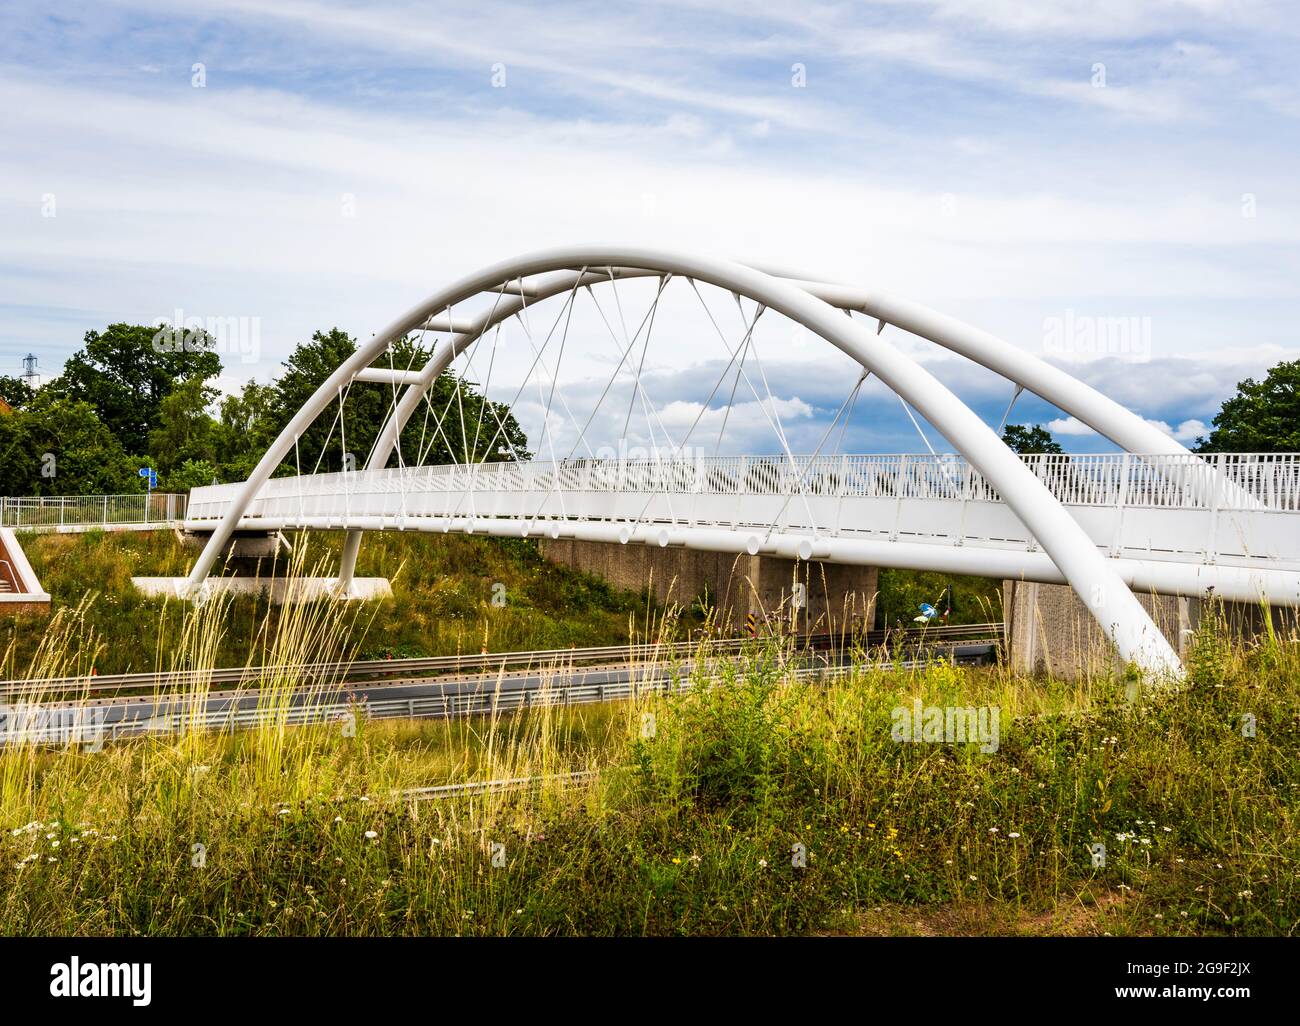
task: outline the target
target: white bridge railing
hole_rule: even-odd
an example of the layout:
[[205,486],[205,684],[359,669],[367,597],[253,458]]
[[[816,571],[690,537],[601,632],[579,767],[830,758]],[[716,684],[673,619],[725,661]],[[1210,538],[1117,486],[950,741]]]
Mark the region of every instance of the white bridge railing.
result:
[[183,520],[187,514],[188,494],[152,492],[132,494],[0,497],[0,526],[18,529],[55,530],[62,528],[85,528],[133,525],[165,524]]
[[[268,480],[249,503],[237,527],[246,530],[416,530],[643,543],[735,551],[738,541],[746,551],[839,561],[1053,581],[1055,571],[1035,563],[1043,547],[1014,511],[964,458],[953,456],[845,456],[817,457],[750,456],[450,465],[309,475]],[[1112,559],[1134,561],[1131,580],[1160,593],[1198,595],[1210,587],[1241,601],[1257,601],[1264,588],[1271,601],[1300,607],[1300,455],[1132,455],[1028,456],[1025,461],[1098,549]],[[186,530],[208,532],[232,509],[244,484],[198,487],[191,493]]]
[[[538,461],[435,466],[320,474],[270,480],[259,493],[261,499],[334,495],[344,497],[357,491],[393,493],[633,493],[667,495],[810,496],[837,498],[934,499],[968,502],[1001,502],[996,492],[963,457],[945,455],[848,455],[811,457],[805,456],[672,457],[638,460],[580,458],[562,462]],[[1031,455],[1022,458],[1062,504],[1080,506],[1224,511],[1237,510],[1300,511],[1300,454],[1141,455]],[[202,518],[218,513],[217,489],[197,489],[189,517]]]

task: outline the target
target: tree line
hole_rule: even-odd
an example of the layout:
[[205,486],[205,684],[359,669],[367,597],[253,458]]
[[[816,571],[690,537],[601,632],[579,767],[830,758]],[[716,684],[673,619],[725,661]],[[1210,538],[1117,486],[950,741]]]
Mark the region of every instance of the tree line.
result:
[[[83,346],[65,364],[61,375],[33,390],[21,378],[0,375],[0,394],[12,409],[0,417],[0,495],[131,493],[146,490],[140,467],[156,470],[159,491],[186,491],[195,486],[246,479],[275,438],[321,384],[357,347],[356,340],[337,328],[319,332],[295,348],[271,384],[248,381],[239,393],[222,397],[214,382],[223,368],[215,339],[201,331],[187,335],[184,346],[159,345],[159,328],[121,323],[85,333]],[[444,372],[430,389],[429,404],[412,417],[400,439],[404,461],[414,463],[422,451],[425,463],[492,461],[528,455],[526,436],[505,404],[488,401],[475,387]],[[362,468],[393,400],[392,385],[362,382],[350,385],[343,400],[309,427],[276,474],[347,469]],[[409,338],[393,344],[392,367],[419,369],[433,351]],[[434,425],[451,403],[453,412],[435,432]],[[345,434],[338,431],[337,414],[341,405]]]
[[[0,495],[127,493],[145,490],[141,466],[156,470],[159,490],[186,491],[198,485],[246,479],[274,439],[328,376],[358,348],[355,340],[337,327],[318,332],[295,348],[271,384],[248,381],[239,393],[222,397],[213,383],[223,368],[215,339],[201,331],[187,335],[184,346],[159,345],[159,328],[121,323],[85,333],[83,346],[66,363],[60,376],[34,390],[18,377],[0,375],[0,394],[13,410],[0,416]],[[506,405],[488,400],[473,386],[444,372],[430,390],[429,404],[413,417],[401,436],[403,459],[409,463],[478,462],[528,456],[526,436]],[[1300,452],[1300,362],[1276,364],[1261,382],[1246,378],[1213,419],[1213,431],[1194,446],[1198,452]],[[294,454],[277,469],[280,474],[344,469],[350,452],[356,468],[363,465],[393,399],[392,385],[354,382],[341,402],[346,440],[338,430],[337,411],[319,416],[299,440]],[[1042,426],[1010,424],[1002,438],[1014,450],[1023,454],[1064,451]],[[409,337],[394,343],[390,364],[400,369],[422,367],[433,351]],[[441,418],[454,402],[455,414]]]

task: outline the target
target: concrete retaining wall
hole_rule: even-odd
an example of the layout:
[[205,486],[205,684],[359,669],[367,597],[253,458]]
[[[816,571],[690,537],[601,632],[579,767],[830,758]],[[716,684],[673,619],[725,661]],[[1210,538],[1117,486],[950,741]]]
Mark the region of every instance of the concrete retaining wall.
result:
[[15,613],[48,612],[52,598],[44,590],[36,576],[13,529],[0,526],[0,579],[5,583],[0,593],[0,612]]
[[[1122,670],[1118,655],[1080,599],[1069,586],[1009,580],[1003,583],[1004,609],[1007,649],[1013,671],[1028,673],[1046,673],[1061,679],[1074,679],[1088,673]],[[1146,594],[1137,597],[1181,658],[1186,659],[1192,636],[1200,623],[1205,599]],[[1229,633],[1248,640],[1263,631],[1265,613],[1262,607],[1226,602],[1222,611]],[[1296,611],[1276,608],[1268,612],[1278,630],[1293,630]]]
[[718,621],[738,627],[752,611],[761,621],[764,616],[788,618],[796,584],[802,584],[805,604],[798,614],[799,630],[836,631],[855,624],[871,627],[878,581],[878,569],[756,556],[715,553],[685,548],[611,544],[587,541],[540,539],[541,551],[548,560],[601,577],[615,587],[639,592],[648,588],[658,602],[687,605],[704,596],[717,611]]
[[[1090,673],[1108,673],[1122,668],[1117,652],[1083,602],[1069,586],[1010,580],[1003,583],[1003,602],[1007,648],[1012,670],[1019,673],[1045,673],[1061,679],[1072,679]],[[1181,657],[1185,655],[1187,632],[1194,630],[1199,620],[1199,600],[1147,594],[1138,596],[1139,601]]]

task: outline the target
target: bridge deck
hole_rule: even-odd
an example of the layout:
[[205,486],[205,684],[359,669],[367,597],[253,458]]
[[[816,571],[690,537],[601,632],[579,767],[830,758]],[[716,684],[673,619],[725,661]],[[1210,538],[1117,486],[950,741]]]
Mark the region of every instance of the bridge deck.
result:
[[[595,522],[717,529],[755,536],[771,531],[820,538],[865,538],[1034,552],[1038,544],[1011,510],[965,459],[953,456],[840,456],[815,458],[754,457],[511,463],[390,469],[271,479],[262,489],[241,525],[404,529],[431,518],[454,518],[471,526],[514,520],[522,533],[540,534],[555,524]],[[1286,455],[1231,456],[1203,460],[1195,456],[1026,456],[1029,465],[1102,550],[1114,558],[1151,559],[1300,571],[1300,457]],[[224,485],[194,489],[185,526],[202,531],[225,514],[240,485]]]

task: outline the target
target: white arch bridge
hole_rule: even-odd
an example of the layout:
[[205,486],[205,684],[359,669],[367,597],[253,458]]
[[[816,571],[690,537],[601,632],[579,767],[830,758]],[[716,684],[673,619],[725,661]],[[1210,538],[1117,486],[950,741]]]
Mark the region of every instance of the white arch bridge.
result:
[[[1061,370],[983,331],[899,297],[711,258],[654,250],[593,246],[539,253],[498,264],[442,289],[367,341],[336,369],[275,440],[246,482],[193,490],[185,528],[212,534],[183,588],[200,589],[236,530],[315,529],[348,531],[337,588],[348,592],[362,533],[377,530],[456,532],[670,546],[854,564],[937,570],[1071,585],[1125,658],[1156,674],[1180,674],[1178,657],[1137,600],[1134,590],[1300,606],[1300,456],[1288,454],[1196,456],[1134,414]],[[918,361],[881,334],[890,325],[959,354],[1010,381],[1014,400],[1026,389],[1084,422],[1124,450],[1106,456],[1020,456]],[[927,455],[865,456],[842,452],[861,396],[894,392],[925,441]],[[828,428],[809,432],[808,404],[779,393],[800,372],[841,384],[844,395]],[[360,469],[347,446],[350,417],[376,415],[357,401],[363,383],[386,400]],[[728,455],[765,432],[771,456]],[[942,434],[960,455],[936,454],[920,421]],[[526,426],[537,456],[522,450],[506,411]],[[617,458],[629,444],[646,447],[647,459]],[[492,402],[468,403],[470,381]],[[298,474],[272,477],[286,463]],[[828,344],[806,349],[804,335]]]

